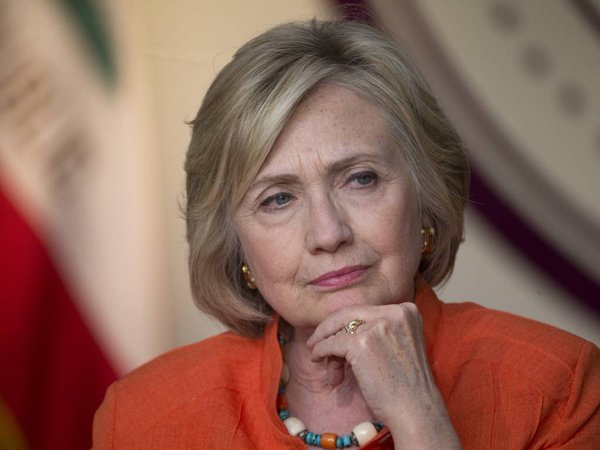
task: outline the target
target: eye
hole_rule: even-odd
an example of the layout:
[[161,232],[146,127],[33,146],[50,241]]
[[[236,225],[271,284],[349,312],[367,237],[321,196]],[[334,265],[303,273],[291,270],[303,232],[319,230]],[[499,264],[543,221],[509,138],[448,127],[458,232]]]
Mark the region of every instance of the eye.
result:
[[349,182],[357,184],[361,187],[368,186],[376,182],[377,178],[378,178],[376,174],[372,172],[364,171],[366,172],[361,172],[351,175],[349,179]]
[[269,196],[265,200],[261,202],[260,206],[262,207],[271,208],[275,209],[284,207],[291,202],[293,198],[291,194],[283,192]]

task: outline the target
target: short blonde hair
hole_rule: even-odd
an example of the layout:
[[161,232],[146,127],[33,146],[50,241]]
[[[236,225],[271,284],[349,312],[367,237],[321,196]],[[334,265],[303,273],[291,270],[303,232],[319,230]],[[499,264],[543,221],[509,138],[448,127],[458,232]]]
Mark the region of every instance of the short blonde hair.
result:
[[350,90],[377,105],[387,117],[391,133],[409,165],[417,189],[423,226],[436,229],[435,247],[431,253],[424,254],[419,269],[429,284],[438,285],[450,275],[463,234],[463,213],[468,194],[469,166],[463,143],[432,95],[424,81],[402,51],[388,36],[370,26],[348,21],[313,21],[306,23],[291,23],[278,26],[253,39],[240,48],[231,61],[218,75],[207,92],[196,118],[192,122],[192,136],[186,158],[186,215],[190,276],[193,296],[199,308],[239,333],[248,336],[259,336],[272,311],[259,292],[246,288],[241,271],[240,246],[232,225],[233,214],[270,152],[276,139],[299,104],[317,87],[327,83],[334,83]]

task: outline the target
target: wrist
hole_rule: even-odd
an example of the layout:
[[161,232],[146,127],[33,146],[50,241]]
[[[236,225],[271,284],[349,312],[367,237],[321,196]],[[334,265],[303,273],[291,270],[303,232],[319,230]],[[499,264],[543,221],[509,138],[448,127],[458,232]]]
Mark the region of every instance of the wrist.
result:
[[405,448],[434,449],[461,450],[462,446],[454,428],[447,414],[439,414],[433,415],[429,414],[426,419],[421,420],[414,416],[408,420],[390,422],[386,423],[394,440],[398,448]]

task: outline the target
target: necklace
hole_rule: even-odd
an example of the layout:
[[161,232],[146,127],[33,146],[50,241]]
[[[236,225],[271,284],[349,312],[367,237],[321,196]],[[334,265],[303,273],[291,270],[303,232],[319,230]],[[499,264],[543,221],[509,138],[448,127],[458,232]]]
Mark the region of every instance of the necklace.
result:
[[[354,427],[351,433],[340,436],[334,433],[316,433],[309,431],[301,420],[289,415],[289,409],[285,392],[285,387],[289,380],[289,370],[284,360],[282,368],[282,373],[279,386],[277,398],[277,411],[280,418],[283,422],[289,434],[300,438],[308,445],[316,446],[328,449],[338,449],[364,445],[368,442],[383,428],[383,424],[377,421],[373,422],[364,422]],[[284,336],[278,333],[278,340],[283,357],[284,346],[287,342]]]

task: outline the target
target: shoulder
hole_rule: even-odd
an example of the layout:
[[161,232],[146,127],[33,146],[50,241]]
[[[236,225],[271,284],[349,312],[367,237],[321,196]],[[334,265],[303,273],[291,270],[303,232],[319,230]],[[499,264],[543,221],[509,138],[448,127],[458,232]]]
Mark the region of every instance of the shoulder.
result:
[[[264,347],[261,339],[253,340],[236,335],[230,332],[226,332],[199,342],[172,350],[154,359],[131,372],[121,380],[117,382],[118,388],[124,394],[134,396],[140,393],[147,395],[149,391],[156,391],[157,396],[171,386],[178,387],[185,384],[185,389],[176,390],[187,398],[192,394],[200,394],[208,390],[220,388],[243,389],[245,384],[252,384],[259,371],[258,357]],[[169,398],[178,398],[170,391]]]
[[[457,419],[457,427],[466,440],[480,439],[487,442],[497,442],[500,448],[517,448],[530,447],[532,442],[545,442],[548,446],[570,443],[576,448],[589,448],[600,425],[600,351],[594,344],[562,330],[533,320],[467,303],[459,304],[442,304],[434,346],[432,365],[442,385],[449,408]],[[471,428],[477,423],[477,431]]]
[[[176,349],[162,355],[136,369],[110,387],[102,404],[96,414],[94,422],[94,448],[141,448],[149,442],[157,442],[165,436],[172,436],[174,427],[189,437],[202,432],[205,438],[210,431],[207,424],[214,423],[216,413],[221,424],[235,423],[238,419],[244,393],[253,392],[260,378],[260,364],[263,347],[263,339],[254,340],[238,336],[232,333],[224,333],[197,343]],[[228,434],[222,431],[221,438],[227,438]]]
[[516,369],[537,366],[547,375],[548,371],[562,373],[568,377],[574,373],[582,357],[588,352],[595,353],[599,350],[594,344],[572,334],[549,325],[509,313],[487,308],[471,303],[461,303],[457,304],[442,304],[439,338],[449,342],[461,343],[456,355]]

